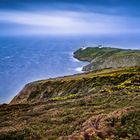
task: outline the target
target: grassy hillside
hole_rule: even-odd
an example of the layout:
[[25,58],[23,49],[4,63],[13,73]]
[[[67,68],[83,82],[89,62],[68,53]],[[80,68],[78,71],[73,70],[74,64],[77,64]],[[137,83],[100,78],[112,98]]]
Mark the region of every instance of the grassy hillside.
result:
[[74,56],[79,59],[83,60],[87,61],[85,60],[89,61],[97,57],[101,57],[100,56],[104,57],[108,57],[113,55],[118,56],[133,55],[135,56],[136,55],[140,56],[140,50],[123,49],[115,48],[105,47],[99,48],[101,47],[88,47],[84,49],[81,48],[75,52],[74,51]]
[[102,48],[98,47],[88,47],[84,49],[82,49],[82,48],[78,50],[74,53],[74,57],[82,61],[87,61],[91,63],[82,69],[86,71],[93,70],[98,70],[106,68],[116,68],[121,67],[136,66],[140,65],[140,50],[122,49],[117,48],[103,47]]
[[100,140],[106,138],[110,140],[128,139],[132,140],[138,140],[140,137],[140,67],[129,67],[131,68],[108,69],[71,76],[62,77],[53,79],[39,81],[28,84],[20,93],[17,97],[14,98],[10,105],[5,104],[0,106],[0,139],[3,140],[40,140],[38,139],[47,140],[57,140],[55,139],[64,140],[90,140]]

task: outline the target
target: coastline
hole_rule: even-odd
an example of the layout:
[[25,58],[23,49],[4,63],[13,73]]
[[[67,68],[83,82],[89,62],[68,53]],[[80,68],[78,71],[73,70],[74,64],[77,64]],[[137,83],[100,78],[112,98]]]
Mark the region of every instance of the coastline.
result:
[[[87,71],[84,71],[84,69],[83,69],[84,67],[87,66],[89,63],[88,61],[83,61],[78,59],[78,58],[75,57],[74,52],[71,53],[73,55],[71,57],[74,62],[76,62],[76,63],[81,63],[82,64],[82,66],[78,67],[75,68],[75,71],[77,72],[77,75],[78,73],[83,73]],[[87,48],[83,48],[83,50]],[[75,74],[76,74],[76,73]]]

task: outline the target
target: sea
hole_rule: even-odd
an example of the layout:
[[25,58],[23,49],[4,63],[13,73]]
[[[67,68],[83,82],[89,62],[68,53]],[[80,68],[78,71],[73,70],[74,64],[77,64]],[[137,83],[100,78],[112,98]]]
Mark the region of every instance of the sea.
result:
[[138,36],[132,38],[131,36],[126,36],[122,35],[123,36],[74,36],[70,37],[66,36],[61,37],[55,36],[13,36],[15,37],[9,36],[1,36],[0,39],[0,104],[5,103],[9,103],[12,98],[28,83],[34,81],[42,79],[46,79],[56,77],[67,75],[73,75],[71,74],[81,73],[82,67],[89,62],[81,62],[73,57],[73,52],[82,47],[92,46],[93,47],[99,45],[99,44],[108,47],[126,48],[133,49],[140,49],[139,45],[140,41]]

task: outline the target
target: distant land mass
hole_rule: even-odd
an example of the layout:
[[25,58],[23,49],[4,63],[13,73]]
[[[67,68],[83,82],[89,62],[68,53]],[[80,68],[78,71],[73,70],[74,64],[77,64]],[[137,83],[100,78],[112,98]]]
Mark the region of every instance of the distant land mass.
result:
[[105,47],[98,46],[96,47],[81,48],[74,53],[74,58],[91,63],[83,68],[86,72],[79,74],[37,81],[27,84],[20,92],[17,96],[15,96],[9,104],[0,105],[0,118],[1,122],[0,127],[0,140],[102,140],[106,139],[111,140],[124,140],[128,139],[133,140],[138,140],[140,137],[140,50],[129,50]]
[[93,47],[81,48],[75,52],[74,53],[74,57],[78,59],[79,60],[83,61],[87,61],[91,64],[89,64],[83,67],[83,71],[102,70],[100,69],[111,68],[127,67],[136,66],[140,66],[140,50],[123,49],[117,48],[103,47],[100,45],[97,47]]

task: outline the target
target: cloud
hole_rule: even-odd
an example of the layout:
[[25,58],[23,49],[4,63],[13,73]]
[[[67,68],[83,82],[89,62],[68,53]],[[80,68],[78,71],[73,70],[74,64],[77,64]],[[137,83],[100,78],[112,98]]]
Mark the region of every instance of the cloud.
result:
[[[50,11],[36,12],[15,11],[6,11],[0,12],[1,15],[0,20],[0,24],[4,23],[11,24],[16,26],[10,26],[7,31],[6,26],[4,31],[4,28],[2,33],[6,32],[5,33],[9,31],[12,32],[12,27],[13,29],[15,34],[36,34],[57,35],[85,35],[83,34],[90,35],[111,34],[117,34],[121,33],[132,32],[131,27],[131,26],[135,25],[136,30],[132,29],[135,31],[138,31],[139,26],[137,23],[137,19],[135,19],[132,23],[132,19],[128,18],[129,17],[116,16],[103,14],[99,14],[91,12],[69,11],[64,10],[58,11],[54,11],[48,10]],[[16,24],[18,28],[19,29],[17,31]],[[22,30],[19,30],[20,26]]]

